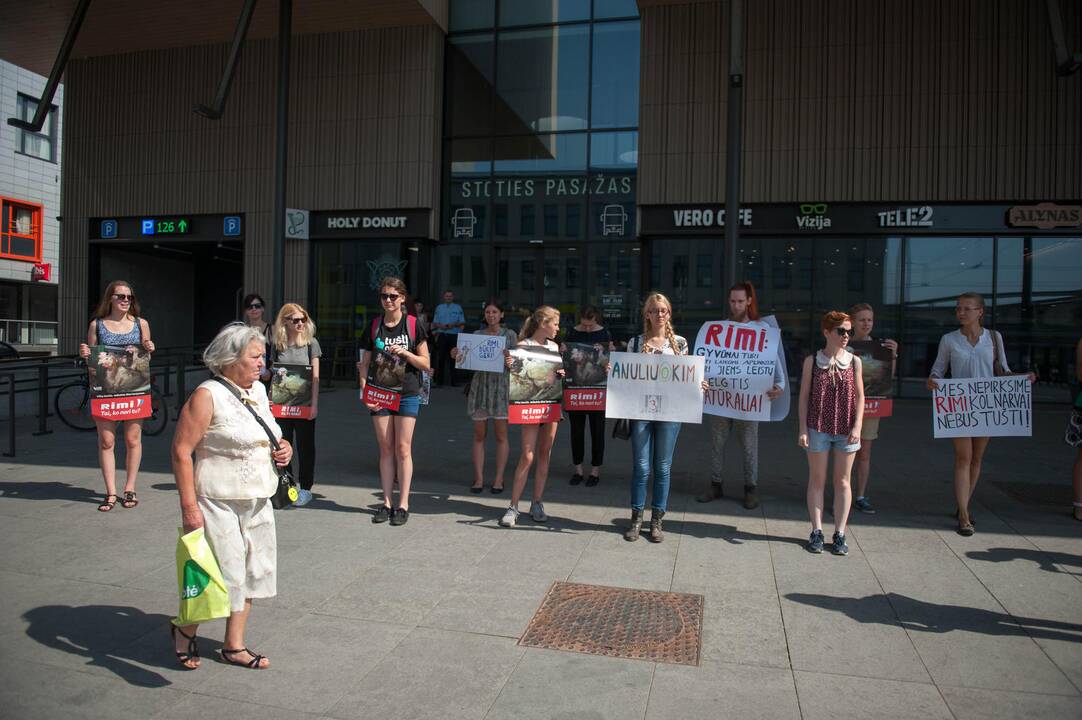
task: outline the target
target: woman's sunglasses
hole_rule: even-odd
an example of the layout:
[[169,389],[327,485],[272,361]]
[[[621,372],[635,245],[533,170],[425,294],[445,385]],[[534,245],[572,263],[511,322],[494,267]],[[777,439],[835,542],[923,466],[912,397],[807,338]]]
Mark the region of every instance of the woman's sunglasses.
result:
[[298,318],[292,317],[287,319],[294,324],[302,324],[306,322],[308,318],[302,317]]
[[383,301],[392,301],[396,300],[402,296],[398,294],[394,294],[380,293],[380,299]]
[[246,309],[263,309],[263,304],[259,303],[252,303],[248,305],[247,304]]
[[121,302],[129,302],[134,299],[134,295],[130,294],[122,294],[114,293],[111,298]]
[[848,337],[853,335],[854,331],[850,329],[847,329],[840,327],[835,328],[835,333],[840,336]]

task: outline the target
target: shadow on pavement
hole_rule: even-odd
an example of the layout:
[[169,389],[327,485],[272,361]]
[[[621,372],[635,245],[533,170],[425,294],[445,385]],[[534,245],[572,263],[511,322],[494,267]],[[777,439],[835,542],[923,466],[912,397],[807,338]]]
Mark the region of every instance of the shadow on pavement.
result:
[[[963,606],[932,603],[894,593],[883,595],[871,595],[861,598],[850,598],[804,593],[789,593],[783,597],[794,602],[839,612],[860,623],[899,625],[907,630],[936,633],[945,633],[957,630],[997,636],[1013,635],[1071,642],[1082,642],[1082,625],[1040,618],[1027,617]],[[884,621],[882,600],[888,600],[896,616],[893,621]]]
[[30,481],[28,482],[0,482],[0,498],[35,500],[47,499],[52,500],[62,500],[98,504],[103,497],[103,493],[96,492],[85,488],[54,481]]
[[[156,614],[151,615],[131,606],[101,605],[74,606],[58,605],[47,605],[29,611],[22,616],[29,624],[27,635],[45,646],[89,659],[91,665],[107,669],[130,684],[145,687],[164,687],[172,684],[164,676],[136,664],[151,662],[162,668],[172,668],[167,628],[170,622],[168,616]],[[132,645],[133,641],[149,633],[156,632],[161,636],[162,652],[148,657],[140,644]]]
[[[1037,564],[1041,569],[1050,572],[1075,576],[1082,576],[1082,556],[1060,552],[1002,547],[979,551],[968,551],[965,556],[974,560],[999,563],[1017,560],[1027,560]],[[1078,567],[1080,571],[1073,571],[1062,569],[1056,565]]]

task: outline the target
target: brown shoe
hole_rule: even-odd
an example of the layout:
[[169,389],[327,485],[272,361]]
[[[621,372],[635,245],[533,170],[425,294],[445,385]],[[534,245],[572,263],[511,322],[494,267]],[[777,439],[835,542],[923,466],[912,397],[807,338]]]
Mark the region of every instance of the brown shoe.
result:
[[633,509],[630,526],[624,534],[624,539],[630,542],[636,541],[639,537],[642,523],[643,511],[641,510]]
[[651,515],[649,540],[654,543],[659,543],[664,540],[664,536],[662,524],[662,518],[666,515],[664,511],[654,508]]
[[710,485],[704,493],[695,498],[698,503],[707,503],[723,497],[722,486],[720,482],[711,481]]
[[754,509],[758,507],[760,503],[757,493],[757,486],[745,485],[744,488],[744,494],[743,505],[745,509]]

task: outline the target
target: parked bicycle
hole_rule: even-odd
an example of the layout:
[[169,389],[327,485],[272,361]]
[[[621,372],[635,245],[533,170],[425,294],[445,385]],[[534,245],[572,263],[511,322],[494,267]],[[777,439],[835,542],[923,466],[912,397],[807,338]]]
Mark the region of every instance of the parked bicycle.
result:
[[[60,387],[54,399],[54,411],[64,424],[75,430],[82,431],[94,431],[96,427],[91,411],[91,395],[86,361],[81,358],[75,358],[75,366],[83,370],[81,377]],[[161,434],[168,423],[168,409],[164,398],[156,386],[151,385],[150,391],[151,399],[151,415],[143,420],[143,434],[153,436]]]

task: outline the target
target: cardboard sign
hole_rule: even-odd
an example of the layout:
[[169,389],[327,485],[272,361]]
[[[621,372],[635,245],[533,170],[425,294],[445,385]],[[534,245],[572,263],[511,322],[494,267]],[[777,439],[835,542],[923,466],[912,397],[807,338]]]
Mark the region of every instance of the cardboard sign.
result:
[[706,322],[700,329],[695,343],[695,354],[704,358],[706,375],[710,388],[705,394],[703,413],[744,420],[771,421],[771,402],[766,394],[775,384],[774,378],[781,337],[780,330],[763,324],[739,323],[728,321]]
[[367,405],[373,405],[378,407],[378,409],[385,409],[396,411],[400,408],[401,393],[396,391],[384,389],[369,382],[365,386],[361,394],[361,400]]
[[90,370],[91,416],[106,420],[119,421],[150,417],[152,412],[150,390],[150,354],[140,347],[132,346],[122,347],[97,345],[91,347],[87,365]]
[[607,380],[606,367],[609,361],[609,350],[607,344],[597,343],[563,343],[560,348],[565,372],[563,401],[565,409],[569,411],[599,411],[605,409],[605,385]]
[[509,399],[508,422],[512,424],[539,424],[557,421],[561,416],[562,381],[558,372],[564,364],[559,353],[535,346],[520,346],[510,351],[512,361],[509,380]]
[[700,356],[682,356],[616,352],[611,354],[611,370],[609,374],[607,388],[606,417],[701,424],[703,408],[703,394],[701,383],[704,378],[704,358]]
[[893,400],[890,398],[869,398],[865,397],[864,418],[875,418],[890,417],[892,414],[892,408]]
[[938,379],[939,389],[933,393],[933,429],[935,438],[1021,436],[1028,437],[1032,435],[1032,386],[1027,376],[1009,376],[1005,377],[975,378],[951,380]]
[[272,415],[277,418],[290,419],[310,419],[313,392],[312,365],[307,365],[278,363],[271,369],[271,377],[269,399]]
[[503,373],[505,369],[504,351],[506,347],[506,340],[502,333],[498,335],[459,333],[456,340],[457,356],[455,363],[456,368],[467,370],[498,373]]

